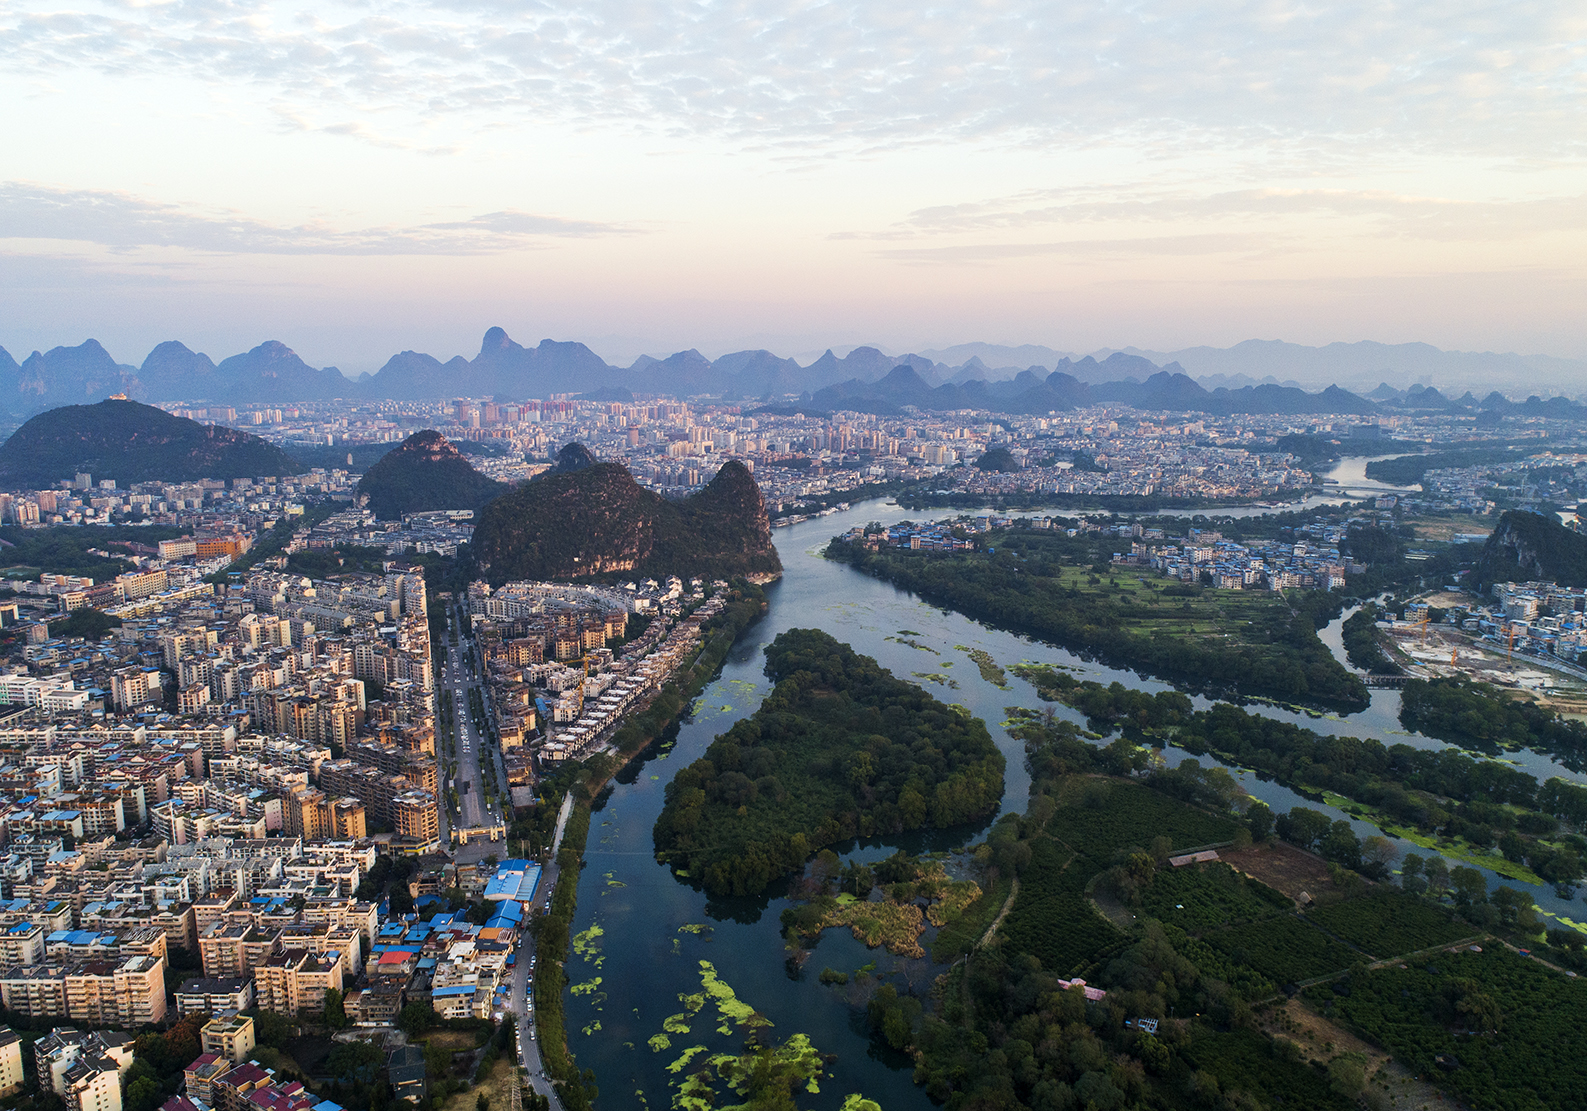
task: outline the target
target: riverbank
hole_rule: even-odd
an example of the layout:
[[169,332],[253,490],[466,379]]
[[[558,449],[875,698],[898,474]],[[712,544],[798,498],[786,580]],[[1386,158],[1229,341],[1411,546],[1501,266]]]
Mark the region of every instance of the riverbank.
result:
[[627,719],[614,733],[610,742],[620,758],[607,767],[607,756],[596,756],[585,764],[599,781],[596,791],[673,725],[716,675],[737,639],[766,613],[767,599],[760,586],[744,581],[731,588],[733,595],[721,613],[705,626],[699,647],[690,661],[676,670],[647,708]]
[[584,763],[587,776],[568,787],[568,794],[576,800],[557,855],[558,882],[547,915],[537,923],[537,953],[545,958],[534,981],[541,1054],[567,1109],[582,1111],[590,1107],[599,1088],[593,1070],[580,1070],[567,1037],[564,1001],[568,980],[565,970],[592,812],[591,805],[611,780],[674,724],[718,671],[738,637],[765,613],[765,594],[755,584],[740,584],[733,588],[737,595],[708,626],[693,659],[679,668],[648,707],[625,722],[612,737],[617,756],[601,754]]
[[569,1111],[588,1111],[597,1093],[593,1072],[580,1072],[567,1041],[564,990],[568,982],[564,968],[568,955],[572,925],[577,905],[577,892],[591,816],[589,804],[579,801],[570,816],[557,857],[558,878],[549,909],[534,925],[539,968],[534,978],[535,1021],[544,1065],[556,1084],[563,1107]]

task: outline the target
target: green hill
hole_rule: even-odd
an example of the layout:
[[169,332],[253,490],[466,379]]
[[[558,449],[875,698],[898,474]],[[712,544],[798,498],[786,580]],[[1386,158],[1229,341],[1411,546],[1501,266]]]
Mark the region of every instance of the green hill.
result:
[[357,487],[358,493],[368,497],[368,505],[381,519],[396,519],[407,513],[452,509],[476,509],[486,502],[510,489],[509,485],[491,479],[475,470],[450,441],[437,431],[425,430],[413,434],[398,447],[388,452],[371,465]]
[[603,462],[567,473],[548,474],[487,504],[479,514],[473,541],[473,553],[492,583],[518,579],[573,579],[612,574],[719,577],[777,575],[781,570],[761,493],[744,464],[730,460],[702,492],[681,501],[668,500],[639,486],[624,465]]
[[42,412],[29,420],[0,447],[0,483],[13,487],[45,487],[84,471],[98,480],[113,479],[123,486],[151,480],[190,481],[202,478],[225,479],[302,473],[306,469],[273,445],[251,434],[220,426],[205,425],[131,400],[111,399],[94,404],[66,406]]
[[1563,586],[1587,587],[1587,537],[1564,527],[1554,518],[1523,511],[1506,511],[1487,541],[1477,567],[1478,589],[1485,589],[1493,583],[1509,581],[1551,581]]
[[599,461],[582,443],[571,442],[562,448],[558,454],[552,467],[537,477],[541,478],[555,475],[571,473],[597,465]]

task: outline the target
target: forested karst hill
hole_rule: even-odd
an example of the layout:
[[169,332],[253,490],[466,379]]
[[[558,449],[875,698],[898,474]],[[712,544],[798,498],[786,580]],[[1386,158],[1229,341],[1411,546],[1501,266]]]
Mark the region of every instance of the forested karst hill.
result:
[[1524,511],[1506,511],[1488,539],[1477,568],[1478,587],[1483,589],[1495,582],[1516,581],[1550,581],[1567,586],[1587,586],[1587,537],[1566,528],[1555,519]]
[[749,471],[737,460],[727,462],[702,492],[681,501],[670,501],[639,486],[624,465],[603,462],[566,473],[548,474],[488,503],[479,514],[473,541],[474,554],[491,580],[584,578],[611,573],[716,577],[777,575],[782,570],[771,536],[764,500]]
[[595,466],[599,461],[584,444],[573,442],[566,445],[559,451],[551,468],[537,478],[571,473]]
[[81,472],[127,484],[149,480],[187,481],[204,477],[221,479],[301,473],[305,468],[275,446],[251,434],[224,427],[201,424],[134,401],[111,399],[91,405],[72,405],[49,410],[30,419],[0,447],[0,479],[17,486],[46,486]]
[[440,432],[425,430],[411,435],[398,447],[387,453],[371,466],[359,483],[357,492],[368,497],[368,505],[381,519],[394,519],[408,513],[450,509],[475,509],[511,488],[478,472]]

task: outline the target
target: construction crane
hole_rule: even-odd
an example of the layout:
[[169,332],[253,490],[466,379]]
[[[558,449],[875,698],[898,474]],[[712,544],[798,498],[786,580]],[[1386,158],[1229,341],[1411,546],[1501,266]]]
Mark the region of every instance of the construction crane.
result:
[[1418,623],[1420,627],[1420,644],[1425,645],[1428,628],[1431,618],[1431,611],[1429,610]]
[[1513,647],[1518,634],[1517,630],[1513,624],[1507,624],[1506,629],[1508,637],[1507,656],[1507,662],[1513,665]]

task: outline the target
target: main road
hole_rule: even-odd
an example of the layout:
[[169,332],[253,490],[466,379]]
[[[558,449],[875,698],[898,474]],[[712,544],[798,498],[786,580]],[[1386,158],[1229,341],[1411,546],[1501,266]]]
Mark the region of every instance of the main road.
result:
[[462,632],[456,645],[447,644],[441,679],[441,697],[451,701],[454,722],[453,753],[457,766],[456,783],[459,816],[457,827],[463,830],[492,827],[503,823],[500,803],[486,803],[481,765],[481,755],[498,764],[496,783],[505,784],[505,776],[495,744],[476,729],[470,709],[469,690],[479,689],[483,700],[488,697],[479,669],[479,661],[472,638],[466,635],[469,630],[455,612],[449,615],[451,626]]
[[535,1023],[532,1002],[532,980],[536,958],[534,934],[526,925],[543,911],[551,896],[558,872],[555,862],[546,864],[534,902],[526,909],[526,924],[512,973],[507,1007],[516,1017],[519,1060],[525,1069],[529,1083],[536,1092],[550,1099],[552,1111],[561,1111],[561,1103],[551,1078],[546,1074]]
[[[441,680],[441,697],[451,700],[454,711],[454,755],[457,762],[459,829],[493,826],[502,822],[500,804],[487,804],[483,796],[481,756],[496,763],[496,781],[504,791],[507,778],[500,748],[475,728],[470,710],[469,690],[478,689],[489,714],[489,691],[479,670],[481,664],[467,623],[459,611],[449,612],[449,627],[461,631],[456,646],[451,644],[449,634]],[[561,1101],[541,1058],[532,1002],[532,979],[536,958],[534,936],[529,924],[546,909],[560,873],[554,860],[545,864],[534,900],[525,908],[525,920],[510,981],[507,1008],[516,1017],[519,1060],[533,1089],[550,1100],[551,1111],[562,1111]]]

